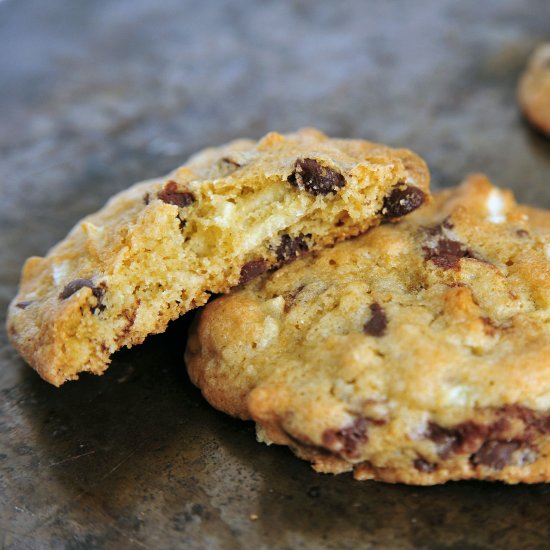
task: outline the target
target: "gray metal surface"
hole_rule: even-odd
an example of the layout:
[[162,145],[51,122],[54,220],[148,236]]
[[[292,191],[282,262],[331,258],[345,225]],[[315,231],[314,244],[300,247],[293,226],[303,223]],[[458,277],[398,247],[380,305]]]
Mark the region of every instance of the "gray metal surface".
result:
[[[312,124],[334,135],[360,137],[412,147],[430,162],[435,187],[455,184],[469,171],[485,171],[499,184],[513,188],[521,200],[550,208],[550,142],[523,125],[515,103],[515,83],[527,54],[537,42],[550,37],[550,8],[547,0],[472,1],[436,0],[369,2],[362,0],[319,1],[63,0],[3,0],[0,9],[0,323],[15,289],[24,258],[47,251],[83,215],[98,208],[110,195],[137,180],[167,172],[197,149],[241,136],[257,137],[270,130],[286,131]],[[352,481],[350,476],[317,475],[285,449],[256,444],[252,427],[213,411],[190,384],[181,363],[188,317],[139,347],[119,353],[105,377],[88,377],[56,389],[44,383],[15,355],[2,331],[0,339],[0,542],[6,548],[426,548],[435,549],[550,548],[550,487],[457,482],[430,489]]]

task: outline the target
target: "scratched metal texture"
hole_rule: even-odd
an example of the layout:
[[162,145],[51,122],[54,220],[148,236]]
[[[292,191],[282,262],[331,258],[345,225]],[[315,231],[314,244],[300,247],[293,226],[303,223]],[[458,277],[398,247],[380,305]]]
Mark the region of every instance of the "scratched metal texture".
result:
[[[24,258],[45,252],[82,216],[100,207],[110,195],[135,181],[167,172],[199,148],[243,136],[258,137],[270,130],[286,131],[312,124],[334,135],[367,138],[414,149],[430,162],[434,187],[453,185],[470,171],[485,171],[498,184],[514,189],[521,201],[550,208],[550,142],[525,126],[515,103],[515,86],[526,56],[538,42],[550,38],[549,0],[306,1],[96,0],[2,0],[0,8],[0,323],[16,287]],[[58,390],[41,381],[11,349],[3,332],[0,336],[0,544],[9,549],[188,548],[272,548],[535,549],[550,548],[550,487],[468,482],[423,489],[355,481],[348,475],[319,475],[285,449],[256,444],[252,426],[229,418],[210,408],[189,381],[181,362],[189,316],[141,346],[118,353],[105,377],[85,377]]]

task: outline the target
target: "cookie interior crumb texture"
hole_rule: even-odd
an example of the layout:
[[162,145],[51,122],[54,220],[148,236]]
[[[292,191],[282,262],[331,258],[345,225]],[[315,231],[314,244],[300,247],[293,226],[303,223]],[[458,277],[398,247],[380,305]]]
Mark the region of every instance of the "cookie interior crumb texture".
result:
[[187,346],[186,361],[190,377],[213,406],[239,418],[255,420],[259,441],[288,445],[297,455],[312,462],[316,471],[337,473],[352,470],[356,478],[429,485],[457,479],[501,480],[509,483],[550,481],[550,213],[516,205],[510,192],[499,190],[480,175],[471,177],[459,187],[436,194],[434,202],[395,224],[380,225],[359,237],[302,258],[272,274],[263,275],[245,287],[211,302],[199,315]]
[[211,294],[225,292],[233,287],[312,250],[363,232],[381,219],[394,220],[410,212],[428,199],[429,176],[425,163],[413,153],[358,140],[331,139],[311,128],[287,135],[270,133],[258,142],[241,140],[199,153],[166,178],[138,184],[112,198],[103,209],[79,222],[66,238],[43,257],[31,257],[24,265],[19,292],[9,308],[8,331],[13,345],[47,382],[57,385],[78,377],[79,372],[103,373],[114,351],[141,343],[148,334],[164,331],[169,321],[206,302]]

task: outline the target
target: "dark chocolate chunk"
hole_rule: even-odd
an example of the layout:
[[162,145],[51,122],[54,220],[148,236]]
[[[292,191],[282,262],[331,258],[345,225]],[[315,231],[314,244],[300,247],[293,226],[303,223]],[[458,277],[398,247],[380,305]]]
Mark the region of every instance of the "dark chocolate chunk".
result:
[[430,473],[434,471],[437,467],[437,465],[429,462],[422,458],[418,458],[413,461],[413,464],[414,468],[423,473]]
[[536,423],[537,419],[536,413],[531,409],[522,405],[516,404],[508,404],[503,406],[498,409],[498,413],[506,417],[511,418],[516,418],[522,421],[526,425],[530,425]]
[[436,444],[438,453],[441,458],[447,458],[451,455],[453,450],[457,445],[459,441],[459,434],[454,430],[442,427],[434,423],[430,423],[426,436]]
[[33,300],[30,300],[26,301],[18,302],[16,305],[17,308],[21,309],[25,309],[34,302]]
[[367,430],[368,422],[366,418],[358,417],[350,426],[337,430],[331,429],[325,430],[322,437],[323,445],[331,451],[352,458],[357,458],[360,454],[360,446],[368,440]]
[[424,246],[423,248],[425,260],[430,260],[439,267],[446,269],[458,269],[460,266],[460,258],[476,258],[474,254],[461,243],[457,241],[442,237],[437,242],[434,246]]
[[308,245],[303,234],[293,238],[286,234],[281,237],[280,243],[276,250],[277,261],[284,262],[294,259],[301,254],[308,251]]
[[94,287],[92,288],[92,292],[95,297],[99,300],[102,298],[105,293],[105,287],[103,283],[99,285],[101,286]]
[[512,456],[514,452],[520,448],[521,444],[519,441],[510,441],[490,440],[485,442],[475,454],[473,454],[470,460],[475,465],[479,464],[498,470],[500,470],[512,462]]
[[269,267],[269,263],[265,260],[254,260],[250,261],[243,265],[241,269],[240,276],[239,284],[243,284],[255,278],[265,272]]
[[95,313],[96,310],[99,310],[101,312],[105,310],[106,306],[102,303],[102,299],[105,293],[105,286],[103,282],[100,286],[92,288],[92,292],[94,296],[95,296],[97,300],[97,304],[91,308],[92,313]]
[[550,434],[550,417],[546,414],[538,414],[530,408],[516,404],[502,406],[498,412],[506,418],[515,418],[521,420],[525,426],[525,435],[523,439],[529,440],[536,436],[536,433],[546,434]]
[[91,288],[95,295],[94,289],[96,288],[91,280],[83,278],[79,278],[72,281],[67,284],[63,289],[59,296],[59,298],[63,300],[68,298],[76,292],[82,288],[86,287]]
[[382,215],[387,219],[398,218],[404,216],[415,210],[423,204],[425,200],[425,193],[420,188],[403,183],[399,183],[392,188],[389,195],[384,198],[382,210]]
[[178,191],[178,187],[176,181],[169,181],[161,192],[158,193],[158,198],[166,203],[175,205],[179,207],[185,207],[191,204],[195,200],[194,196],[191,192],[185,191]]
[[[521,405],[509,404],[494,410],[496,417],[492,423],[485,425],[469,421],[450,427],[443,427],[433,422],[429,423],[426,436],[436,444],[438,455],[443,459],[448,459],[451,455],[459,453],[471,455],[470,459],[473,464],[482,464],[499,470],[509,463],[511,455],[521,447],[528,450],[533,448],[534,441],[542,435],[550,434],[550,417],[547,412],[539,413]],[[518,427],[517,420],[523,422],[523,428]],[[514,430],[511,435],[510,430]]]
[[478,448],[481,441],[486,438],[487,434],[490,430],[491,427],[471,421],[466,421],[456,426],[455,428],[459,435],[459,444],[456,448],[456,452],[470,452],[473,450]]
[[497,420],[491,424],[488,433],[491,437],[500,435],[509,430],[511,425],[508,417],[502,417]]
[[368,335],[380,337],[384,334],[387,326],[387,318],[385,313],[382,307],[376,302],[375,302],[370,305],[371,314],[371,318],[364,324],[363,328],[363,332]]
[[320,164],[317,160],[308,158],[298,159],[295,163],[294,170],[287,180],[290,183],[315,195],[326,195],[330,193],[336,193],[337,189],[343,187],[346,181],[343,175],[332,168]]
[[448,429],[430,421],[427,433],[427,437],[433,441],[436,445],[438,454],[442,459],[446,459],[454,454],[474,451],[478,449],[481,440],[485,438],[490,428],[486,426],[472,422],[464,422]]
[[97,305],[91,308],[93,314],[97,308],[102,312],[106,307],[100,302],[105,292],[105,286],[102,284],[98,286],[94,286],[93,282],[90,279],[80,278],[72,281],[67,284],[58,297],[63,300],[68,298],[82,288],[87,287],[91,289],[94,296],[97,300]]

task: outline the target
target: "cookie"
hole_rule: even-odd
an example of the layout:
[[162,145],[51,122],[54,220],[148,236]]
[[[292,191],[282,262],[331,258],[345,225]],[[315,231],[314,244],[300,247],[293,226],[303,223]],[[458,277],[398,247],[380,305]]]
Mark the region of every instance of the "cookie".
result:
[[211,294],[224,293],[233,287],[304,253],[360,233],[382,219],[395,220],[415,209],[427,199],[429,176],[425,163],[413,153],[358,140],[330,139],[318,131],[307,129],[286,136],[272,132],[258,142],[242,140],[200,153],[165,179],[140,183],[112,198],[102,210],[84,219],[43,258],[31,257],[24,266],[19,292],[9,308],[8,331],[15,348],[44,379],[56,385],[78,377],[79,372],[103,373],[114,351],[141,343],[147,335],[164,331],[169,321],[206,302]]
[[528,65],[520,80],[518,88],[518,97],[520,105],[527,119],[536,127],[547,134],[550,134],[550,43],[545,43],[537,48],[531,56],[529,60]]
[[482,176],[471,176],[462,186],[436,194],[434,201],[396,224],[382,224],[361,236],[307,256],[208,304],[197,317],[187,348],[186,362],[190,377],[213,406],[236,417],[255,420],[259,441],[289,446],[298,456],[312,462],[316,471],[336,473],[352,471],[356,478],[427,485],[462,479],[502,480],[509,483],[550,481],[550,213],[517,206],[511,193],[494,187]]

